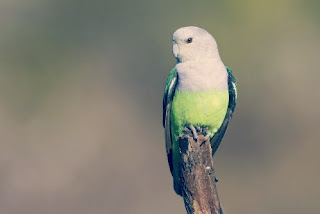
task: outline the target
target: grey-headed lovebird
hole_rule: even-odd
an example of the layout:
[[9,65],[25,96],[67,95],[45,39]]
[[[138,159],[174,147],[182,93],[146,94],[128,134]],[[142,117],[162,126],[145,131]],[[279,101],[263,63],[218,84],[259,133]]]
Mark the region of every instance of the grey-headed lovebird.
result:
[[237,84],[231,69],[224,65],[220,57],[216,41],[206,30],[197,27],[190,26],[180,28],[174,32],[172,40],[172,52],[177,61],[176,65],[169,74],[166,84],[163,99],[163,125],[165,130],[166,150],[171,173],[173,177],[175,192],[181,196],[181,190],[179,176],[179,152],[178,139],[182,132],[187,127],[191,130],[195,139],[197,138],[197,129],[202,128],[207,128],[204,140],[210,139],[213,156],[219,146],[229,124],[236,105],[237,95]]

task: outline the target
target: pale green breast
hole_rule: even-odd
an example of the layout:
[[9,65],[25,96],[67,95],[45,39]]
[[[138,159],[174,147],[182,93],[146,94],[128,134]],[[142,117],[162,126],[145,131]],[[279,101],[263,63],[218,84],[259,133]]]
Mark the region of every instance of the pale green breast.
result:
[[191,124],[195,126],[207,126],[212,134],[213,134],[218,130],[222,123],[226,114],[228,103],[229,97],[228,90],[223,91],[213,90],[212,91],[186,92],[176,91],[174,97],[172,104],[171,113],[171,129],[174,136],[177,138],[185,126]]

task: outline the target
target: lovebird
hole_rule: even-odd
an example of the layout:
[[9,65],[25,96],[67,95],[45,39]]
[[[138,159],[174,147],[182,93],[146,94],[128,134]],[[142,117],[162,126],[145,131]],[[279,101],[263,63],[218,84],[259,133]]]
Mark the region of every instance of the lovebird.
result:
[[178,195],[182,195],[179,177],[179,151],[178,138],[186,128],[191,131],[194,139],[196,140],[198,136],[197,131],[204,129],[206,130],[205,141],[210,139],[213,156],[216,151],[225,133],[235,109],[237,97],[237,84],[231,69],[224,65],[220,57],[217,44],[212,35],[205,30],[198,27],[189,26],[180,28],[173,33],[172,42],[172,52],[177,61],[176,65],[170,72],[166,82],[163,99],[163,126],[165,130],[166,152],[171,173],[173,177],[174,190]]

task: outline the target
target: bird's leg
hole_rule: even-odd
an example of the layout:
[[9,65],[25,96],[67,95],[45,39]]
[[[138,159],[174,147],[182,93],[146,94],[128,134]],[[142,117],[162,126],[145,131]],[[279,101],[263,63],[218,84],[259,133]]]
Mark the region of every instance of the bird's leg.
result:
[[195,127],[195,128],[197,132],[197,133],[201,133],[202,131],[202,127],[198,126]]
[[193,139],[196,141],[198,137],[197,131],[196,130],[194,126],[190,124],[188,127],[189,127],[192,132],[193,136]]
[[192,132],[188,127],[186,127],[182,130],[184,131],[179,135],[179,138],[184,138],[188,136],[191,136]]
[[210,140],[210,136],[213,134],[209,132],[208,131],[208,127],[204,127],[202,130],[202,134],[204,135],[204,140],[203,138],[202,144],[205,143],[209,138]]

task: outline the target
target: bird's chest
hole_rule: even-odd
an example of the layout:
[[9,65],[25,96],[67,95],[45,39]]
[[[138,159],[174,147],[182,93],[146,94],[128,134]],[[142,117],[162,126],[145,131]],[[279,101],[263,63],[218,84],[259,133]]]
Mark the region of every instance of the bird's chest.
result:
[[229,97],[228,90],[222,91],[214,90],[209,91],[187,92],[177,91],[175,94],[172,105],[172,118],[175,124],[179,126],[183,126],[187,124],[217,126],[219,126],[223,120],[227,110],[228,102]]
[[202,91],[212,91],[213,89],[221,91],[225,91],[228,87],[228,78],[227,72],[223,64],[219,64],[197,63],[193,64],[184,63],[177,65],[176,64],[176,68],[178,73],[178,78],[177,91],[189,91],[193,92]]

